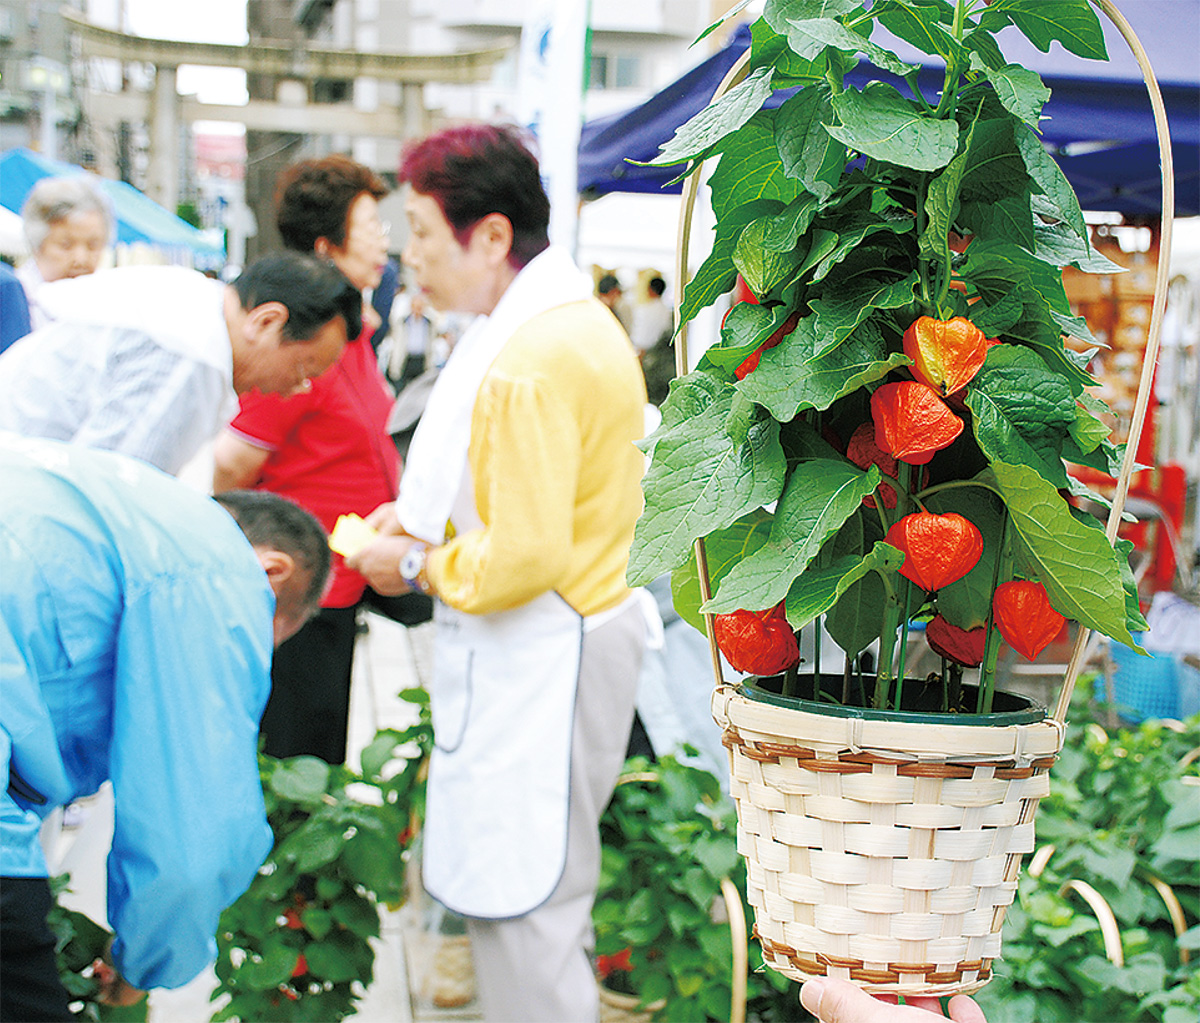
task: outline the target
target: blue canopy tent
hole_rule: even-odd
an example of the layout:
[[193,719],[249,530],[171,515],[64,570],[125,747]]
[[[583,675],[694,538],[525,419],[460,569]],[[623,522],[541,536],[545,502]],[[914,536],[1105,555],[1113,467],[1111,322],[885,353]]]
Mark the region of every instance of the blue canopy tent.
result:
[[[1043,140],[1077,192],[1083,209],[1116,211],[1131,216],[1157,216],[1161,207],[1159,157],[1152,111],[1141,73],[1123,38],[1103,17],[1109,63],[1081,59],[1055,45],[1044,55],[1010,27],[1000,35],[1006,58],[1038,72],[1053,94],[1044,109]],[[750,44],[749,29],[742,25],[724,48],[634,109],[588,122],[582,129],[579,153],[579,190],[587,198],[615,192],[679,191],[680,185],[662,188],[681,169],[638,167],[625,161],[650,161],[680,126],[706,106],[724,76]],[[1126,0],[1119,6],[1148,52],[1166,104],[1174,157],[1177,216],[1200,215],[1200,0]],[[925,65],[919,79],[925,95],[935,95],[941,87],[943,68],[898,39],[891,45],[903,59]],[[851,72],[848,82],[861,89],[869,76],[862,70]],[[776,107],[791,93],[775,93],[767,103]],[[872,74],[905,88],[904,83],[886,75]]]
[[[143,243],[165,251],[177,262],[182,255],[199,269],[220,269],[225,261],[224,249],[207,241],[201,232],[125,182],[94,176],[93,180],[112,202],[117,222],[117,243],[127,245]],[[84,169],[73,164],[49,159],[24,148],[9,150],[0,157],[0,205],[18,214],[29,192],[37,181],[49,176],[87,174]]]

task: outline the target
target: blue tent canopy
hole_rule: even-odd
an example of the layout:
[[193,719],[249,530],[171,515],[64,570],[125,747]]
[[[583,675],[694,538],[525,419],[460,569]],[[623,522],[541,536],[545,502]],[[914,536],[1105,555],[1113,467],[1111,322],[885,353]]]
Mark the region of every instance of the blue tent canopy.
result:
[[[158,248],[189,252],[194,265],[202,269],[219,269],[225,262],[224,248],[209,243],[200,231],[125,182],[95,176],[91,179],[112,201],[117,223],[117,244],[145,243]],[[0,204],[18,214],[29,192],[37,181],[49,176],[88,174],[83,168],[66,162],[51,160],[24,148],[9,150],[0,157]]]
[[[1116,211],[1131,216],[1157,216],[1161,208],[1159,156],[1152,111],[1141,73],[1127,45],[1110,23],[1103,21],[1110,62],[1085,61],[1053,44],[1049,54],[1041,53],[1010,27],[1000,35],[1006,58],[1038,72],[1053,95],[1044,108],[1043,140],[1075,189],[1084,209]],[[579,153],[579,190],[589,198],[612,192],[679,191],[680,185],[662,188],[681,168],[637,167],[625,161],[651,161],[679,127],[705,107],[726,73],[749,46],[749,29],[742,25],[725,47],[633,110],[587,122],[582,129]],[[1147,50],[1167,108],[1175,168],[1176,216],[1200,215],[1200,0],[1125,0],[1120,8]],[[918,79],[927,96],[941,89],[943,67],[897,39],[893,47],[902,58],[925,66]],[[865,69],[850,73],[848,83],[861,88],[870,77]],[[767,102],[776,107],[791,93],[779,92]],[[871,70],[871,75],[905,88],[904,83]]]

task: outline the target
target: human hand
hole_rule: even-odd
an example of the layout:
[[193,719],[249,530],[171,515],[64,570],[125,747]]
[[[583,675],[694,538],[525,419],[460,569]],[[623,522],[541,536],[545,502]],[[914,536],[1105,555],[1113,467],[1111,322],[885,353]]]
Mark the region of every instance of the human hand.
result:
[[390,536],[399,534],[403,531],[397,517],[395,502],[388,502],[379,506],[364,519],[367,525],[374,529],[383,536]]
[[[807,981],[801,989],[800,1003],[822,1023],[934,1023],[945,1018],[937,998],[908,998],[904,1006],[894,1005],[894,996],[888,1001],[871,996],[850,982],[829,978],[820,978]],[[955,995],[948,1002],[948,1018],[956,1023],[987,1023],[983,1012],[972,999],[964,995]]]
[[116,1007],[127,1007],[135,1004],[146,996],[146,992],[135,988],[126,981],[115,968],[102,958],[97,958],[92,965],[92,977],[100,986],[95,999],[103,1004]]
[[346,566],[364,576],[373,590],[382,595],[392,596],[408,592],[412,589],[400,574],[400,562],[410,546],[417,541],[411,535],[380,536],[345,560]]

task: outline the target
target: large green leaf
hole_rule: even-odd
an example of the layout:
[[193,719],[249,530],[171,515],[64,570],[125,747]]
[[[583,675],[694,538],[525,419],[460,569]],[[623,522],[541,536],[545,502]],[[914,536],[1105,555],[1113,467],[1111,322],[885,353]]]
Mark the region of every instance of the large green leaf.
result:
[[1029,250],[1033,249],[1035,242],[1035,223],[1028,196],[1005,196],[983,201],[962,203],[959,220],[964,229],[975,235],[978,242],[999,239],[1010,240]]
[[766,247],[765,238],[770,226],[766,218],[760,218],[747,226],[739,237],[733,256],[734,265],[753,292],[759,295],[767,294],[788,278],[800,263],[800,256],[795,252],[780,252]]
[[969,152],[965,150],[949,162],[944,171],[932,180],[928,188],[925,205],[926,227],[919,240],[919,255],[926,259],[938,257],[948,258],[947,237],[956,221],[959,208],[959,194],[963,178],[968,166]]
[[966,402],[972,413],[972,426],[979,445],[989,460],[1029,465],[1058,489],[1067,486],[1066,472],[1061,459],[1062,441],[1077,417],[1074,393],[1064,377],[1050,369],[1038,354],[1021,346],[997,345],[990,350],[984,365],[969,386]]
[[812,270],[810,283],[814,284],[820,281],[836,266],[856,251],[864,239],[877,233],[902,234],[914,230],[914,220],[907,215],[895,216],[885,214],[855,214],[843,217],[831,223],[836,229],[827,231],[823,228],[815,228],[812,233],[830,237],[830,244],[824,244],[819,248],[815,245],[799,268],[799,273],[804,274]]
[[786,596],[792,582],[816,555],[827,538],[841,527],[879,483],[880,473],[874,465],[865,473],[846,461],[807,460],[799,463],[792,471],[775,513],[768,542],[751,556],[734,565],[711,600],[702,610],[709,613],[726,613],[740,609],[756,611],[774,606]]
[[1034,220],[1035,244],[1032,251],[1036,257],[1053,266],[1062,267],[1072,265],[1087,273],[1112,275],[1126,272],[1126,268],[1115,263],[1093,248],[1064,224],[1060,222],[1051,224],[1039,217]]
[[774,30],[764,21],[760,19],[752,22],[750,68],[769,67],[774,68],[773,84],[776,89],[808,84],[823,79],[828,75],[839,80],[857,63],[854,56],[827,49],[812,60],[803,59],[788,45],[786,34]]
[[832,102],[841,124],[826,129],[831,135],[851,148],[878,160],[917,170],[932,171],[945,166],[956,155],[959,129],[955,121],[936,119],[922,114],[892,86],[873,81],[861,92],[850,88],[834,98]]
[[882,542],[877,542],[866,556],[842,555],[823,564],[814,562],[794,581],[786,597],[785,611],[789,624],[795,629],[802,628],[833,607],[849,588],[870,572],[897,572],[904,559],[903,553]]
[[1005,109],[1034,129],[1038,129],[1042,107],[1050,97],[1050,90],[1044,86],[1041,78],[1036,72],[1015,64],[1007,64],[1002,68],[988,72],[988,78]]
[[945,28],[953,21],[954,10],[949,4],[932,0],[921,2],[890,0],[877,0],[871,10],[881,25],[894,34],[927,54],[940,56],[946,62],[961,60],[962,47]]
[[867,273],[841,282],[834,293],[834,289],[827,289],[826,297],[812,300],[811,308],[817,317],[814,333],[817,339],[815,354],[820,357],[845,341],[860,323],[867,319],[874,309],[892,309],[904,307],[912,303],[919,282],[916,270],[901,279],[880,279]]
[[861,6],[861,0],[767,0],[762,13],[763,20],[779,34],[785,34],[790,20],[802,20],[824,18],[835,18],[858,10]]
[[789,312],[787,304],[779,303],[769,306],[747,302],[740,302],[733,305],[721,327],[721,344],[710,348],[704,353],[700,364],[701,368],[709,364],[727,369],[731,369],[737,366],[785,322]]
[[1048,52],[1052,42],[1056,40],[1066,49],[1079,56],[1091,59],[1106,60],[1107,55],[1102,28],[1089,0],[993,0],[992,5],[985,9],[979,21],[980,27],[995,32],[1011,22],[1042,52]]
[[1011,530],[1015,538],[1019,565],[1044,585],[1055,608],[1064,615],[1121,642],[1135,645],[1127,624],[1126,599],[1119,557],[1102,532],[1078,521],[1055,487],[1028,467],[997,462],[988,471],[1009,510]]
[[1014,138],[1029,175],[1038,186],[1057,215],[1064,222],[1086,243],[1088,231],[1075,193],[1060,167],[1046,151],[1040,139],[1027,125],[1017,123],[1014,127]]
[[659,155],[649,162],[649,166],[664,166],[687,162],[707,154],[717,143],[743,126],[758,111],[772,91],[773,69],[761,68],[754,71],[717,101],[708,105],[676,131],[674,137],[663,146]]
[[766,199],[777,200],[785,206],[804,192],[803,184],[786,174],[775,138],[775,110],[763,110],[754,115],[738,133],[727,142],[717,167],[710,179],[713,208],[719,222],[743,204]]
[[805,409],[824,410],[840,398],[866,384],[884,378],[892,369],[912,363],[903,352],[889,352],[880,330],[869,322],[859,325],[844,343],[818,358],[814,355],[818,342],[818,316],[809,316],[800,321],[795,331],[778,346],[763,353],[759,367],[736,385],[747,397],[768,409],[777,420],[788,422]]
[[802,89],[781,105],[776,120],[776,138],[785,171],[791,177],[798,179],[808,191],[821,198],[826,198],[833,192],[846,162],[846,147],[824,130],[824,125],[834,123],[834,113],[828,88],[811,86]]
[[831,18],[789,19],[786,33],[789,45],[797,54],[806,59],[814,59],[822,53],[827,46],[848,54],[863,53],[877,66],[899,77],[904,77],[917,71],[920,66],[906,63],[890,51],[874,43]]
[[791,203],[783,212],[767,218],[767,225],[762,241],[765,248],[779,252],[786,252],[796,248],[802,235],[807,232],[819,207],[818,199],[812,195],[802,195]]
[[[751,555],[767,541],[773,516],[763,509],[757,509],[726,528],[710,533],[705,539],[705,549],[710,585],[715,588],[736,563]],[[700,585],[698,567],[694,558],[689,558],[682,566],[671,573],[671,583],[673,604],[679,616],[701,632],[705,632],[704,618],[700,611],[703,600]]]
[[276,794],[291,801],[303,803],[314,803],[322,800],[326,792],[330,775],[329,765],[316,757],[304,756],[289,759],[279,763],[270,775],[269,786]]
[[721,295],[729,291],[734,285],[737,273],[733,263],[733,256],[738,238],[745,226],[762,214],[779,212],[778,203],[765,201],[745,204],[717,222],[713,247],[694,277],[686,284],[681,309],[681,324],[690,321],[699,310],[710,305]]
[[879,638],[887,604],[887,595],[880,573],[872,571],[853,583],[827,612],[824,621],[825,629],[838,645],[852,658]]
[[779,424],[748,409],[735,409],[736,389],[705,372],[696,372],[673,382],[664,411],[664,424],[653,439],[653,458],[642,483],[647,504],[636,528],[627,573],[632,585],[641,585],[683,564],[697,538],[734,523],[740,516],[777,499],[783,487],[786,462],[779,440]]

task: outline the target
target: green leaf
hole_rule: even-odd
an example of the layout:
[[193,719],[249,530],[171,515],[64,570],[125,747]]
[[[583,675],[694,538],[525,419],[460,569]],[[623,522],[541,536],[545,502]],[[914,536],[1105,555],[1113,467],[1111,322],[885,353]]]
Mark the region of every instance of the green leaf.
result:
[[701,369],[707,364],[731,370],[742,363],[747,356],[768,339],[786,320],[789,313],[788,308],[783,302],[768,306],[746,302],[741,302],[733,305],[721,327],[721,344],[708,349],[702,357]]
[[847,28],[831,17],[788,19],[786,31],[789,46],[800,56],[811,60],[819,56],[826,47],[832,47],[846,54],[863,53],[877,66],[899,77],[905,77],[917,71],[920,65],[907,64],[890,51],[871,42],[866,38]]
[[800,262],[798,253],[773,251],[765,246],[765,238],[769,227],[768,218],[760,218],[747,226],[743,231],[736,245],[733,258],[733,264],[755,294],[767,294],[791,275]]
[[1042,107],[1050,97],[1050,90],[1045,87],[1040,76],[1036,72],[1015,64],[1007,64],[1002,68],[988,72],[988,77],[1002,105],[1011,113],[1022,120],[1032,129],[1038,129]]
[[1076,417],[1070,428],[1070,434],[1081,453],[1091,453],[1110,435],[1110,428],[1096,416],[1095,412],[1104,415],[1109,413],[1108,406],[1098,398],[1085,391],[1078,396],[1076,408]]
[[306,959],[309,973],[316,977],[336,984],[352,981],[358,978],[360,973],[360,958],[343,942],[324,941],[319,943],[310,943],[306,951]]
[[968,164],[963,177],[961,197],[964,204],[989,203],[1015,198],[1028,201],[1030,186],[1024,163],[1014,141],[1012,120],[1005,118],[986,118],[975,121],[971,130],[970,144],[966,149]]
[[1059,166],[1046,151],[1040,139],[1027,125],[1014,125],[1014,138],[1029,175],[1041,190],[1056,215],[1080,238],[1087,243],[1088,231],[1075,193]]
[[877,542],[864,558],[846,554],[825,562],[815,561],[792,583],[786,598],[785,611],[788,622],[795,629],[800,629],[828,611],[857,582],[870,572],[896,572],[903,562],[903,553],[882,542]]
[[980,18],[980,27],[993,32],[1012,22],[1041,52],[1049,52],[1051,42],[1057,40],[1064,48],[1077,55],[1088,59],[1107,60],[1107,53],[1100,23],[1088,0],[995,0]]
[[887,596],[881,576],[876,572],[869,572],[849,587],[841,597],[826,614],[825,627],[831,637],[849,656],[854,657],[879,637],[887,600]]
[[959,193],[963,177],[968,167],[969,152],[965,150],[949,162],[944,171],[932,180],[928,188],[925,206],[927,225],[919,240],[919,255],[925,259],[940,258],[947,249],[947,236],[956,220],[959,207]]
[[861,6],[861,0],[767,0],[762,13],[763,20],[779,34],[786,34],[789,22],[793,20],[805,20],[821,18],[834,18],[857,11]]
[[1039,217],[1034,219],[1035,244],[1031,251],[1039,259],[1053,266],[1062,267],[1072,265],[1087,273],[1112,275],[1126,272],[1126,268],[1110,261],[1064,224],[1060,222],[1049,224]]
[[378,909],[372,902],[365,898],[341,899],[333,905],[331,910],[333,919],[343,927],[360,937],[377,937],[380,932],[380,925]]
[[820,338],[827,336],[819,332],[820,318],[815,315],[800,320],[795,331],[774,348],[764,352],[758,367],[736,385],[748,398],[765,407],[781,422],[789,421],[806,409],[825,410],[839,398],[884,377],[894,368],[912,363],[903,352],[889,352],[879,329],[869,322],[858,326],[842,344],[818,357],[815,353]]
[[326,792],[330,776],[329,765],[316,757],[302,756],[279,762],[270,778],[270,789],[282,798],[301,803],[312,803],[321,801]]
[[1048,482],[1059,488],[1067,487],[1066,471],[1061,459],[1062,441],[1069,428],[1077,420],[1074,393],[1065,378],[1050,369],[1038,354],[1022,346],[998,345],[989,351],[983,367],[968,387],[966,402],[973,414],[972,425],[976,439],[989,460],[1032,466]]
[[775,136],[775,110],[763,110],[754,115],[730,141],[709,181],[712,192],[712,205],[719,222],[738,207],[759,200],[777,200],[785,206],[804,192],[802,184],[786,174]]
[[261,958],[248,958],[237,970],[239,986],[252,990],[261,991],[273,988],[289,979],[298,957],[298,950],[277,942],[268,942],[262,949]]
[[[728,528],[711,532],[704,540],[711,587],[715,588],[734,565],[754,553],[767,541],[773,516],[761,508],[743,517]],[[695,559],[691,558],[671,574],[673,604],[679,616],[703,634],[706,630],[704,619],[699,609],[703,602]]]
[[812,269],[810,285],[820,281],[835,267],[857,250],[864,239],[870,235],[882,232],[900,234],[914,230],[914,220],[907,216],[882,218],[876,214],[844,218],[838,221],[836,230],[827,232],[819,227],[813,230],[814,237],[828,235],[832,243],[818,246],[815,241],[812,249],[802,263],[799,271],[801,275]]
[[1018,561],[1045,586],[1053,606],[1063,615],[1121,642],[1135,645],[1126,622],[1126,602],[1118,556],[1100,529],[1089,528],[1076,519],[1057,490],[1029,467],[996,462],[988,469],[1009,510],[1011,525],[1017,541]]
[[750,68],[769,67],[774,68],[773,86],[777,89],[810,84],[828,76],[840,80],[856,63],[856,57],[833,50],[826,50],[810,61],[802,58],[791,49],[783,32],[776,32],[760,18],[751,24],[751,47]]
[[903,3],[891,1],[878,2],[871,7],[880,24],[893,34],[903,39],[927,54],[936,54],[947,62],[961,60],[962,46],[943,28],[943,21],[953,18],[953,11],[945,4],[907,2]]
[[732,258],[739,237],[744,227],[764,213],[778,213],[778,204],[773,202],[758,202],[746,204],[717,222],[712,250],[695,275],[685,286],[681,312],[681,324],[689,322],[699,310],[710,305],[721,295],[729,291],[735,283],[736,273]]
[[989,338],[994,338],[1004,333],[1019,321],[1024,309],[1024,303],[1020,294],[1016,292],[1004,292],[993,302],[989,303],[981,301],[978,305],[972,308],[970,320]]
[[329,911],[317,906],[310,906],[303,910],[300,917],[305,929],[314,937],[318,939],[324,938],[329,933],[333,926],[333,917]]
[[807,191],[822,199],[828,198],[838,183],[847,158],[845,146],[837,142],[823,127],[834,122],[834,112],[828,88],[815,86],[802,89],[782,104],[776,117],[775,134],[785,173],[801,182]]
[[664,426],[654,444],[653,458],[643,482],[647,506],[636,527],[628,571],[632,585],[641,585],[683,564],[697,538],[727,526],[754,509],[774,501],[782,491],[786,462],[779,440],[779,423],[751,413],[731,424],[736,389],[706,373],[696,372],[673,382],[664,410]]
[[740,609],[755,611],[774,606],[786,596],[793,580],[802,573],[827,539],[860,507],[863,498],[872,492],[881,480],[878,468],[872,465],[866,473],[846,461],[808,460],[799,463],[793,470],[777,507],[768,542],[751,556],[735,565],[723,580],[714,597],[702,610],[709,613],[726,613]]
[[663,146],[659,155],[649,162],[648,166],[665,166],[691,161],[703,156],[725,137],[743,127],[760,108],[772,91],[773,69],[761,68],[754,71],[719,99],[704,108],[676,131],[674,137]]
[[739,863],[739,856],[734,835],[728,833],[700,836],[692,850],[696,860],[711,876],[718,879],[733,874]]
[[963,202],[959,216],[960,222],[964,228],[977,236],[980,241],[987,239],[1007,239],[1031,251],[1035,243],[1035,219],[1032,214],[1028,196],[1006,196],[979,202]]
[[293,862],[300,873],[310,872],[336,859],[343,848],[344,827],[314,817],[284,841],[279,848],[279,856],[289,862]]
[[849,338],[858,326],[870,316],[872,310],[900,308],[912,304],[919,281],[915,269],[901,280],[881,279],[865,273],[839,283],[838,287],[826,289],[826,297],[812,300],[810,306],[818,318],[813,332],[818,339],[814,355],[822,357]]
[[939,590],[937,597],[938,611],[952,624],[964,629],[972,629],[986,624],[991,611],[995,566],[1001,543],[1004,509],[998,497],[984,488],[971,486],[944,490],[925,498],[927,509],[939,514],[956,513],[962,515],[979,529],[984,545],[980,560],[967,575]]
[[719,18],[704,29],[694,41],[692,45],[701,41],[728,21],[736,16],[748,6],[754,0],[739,0],[736,4],[728,10]]
[[935,119],[922,114],[892,86],[873,81],[861,92],[850,88],[832,99],[833,105],[841,123],[826,129],[831,135],[851,148],[878,160],[917,170],[932,171],[945,166],[956,155],[959,129],[955,121]]
[[802,235],[806,233],[819,206],[816,196],[802,195],[791,203],[783,212],[767,218],[767,229],[764,235],[763,243],[765,247],[774,251],[786,252],[796,248]]

